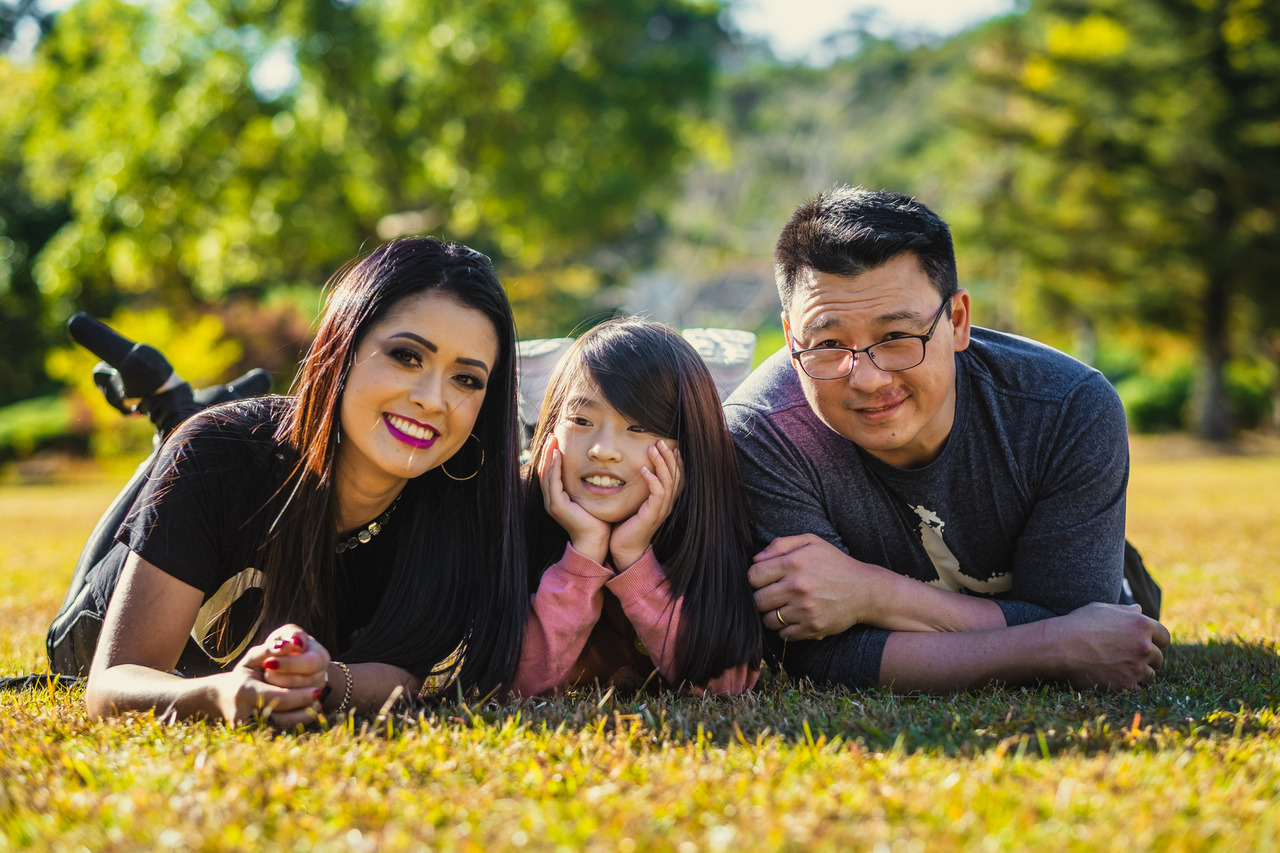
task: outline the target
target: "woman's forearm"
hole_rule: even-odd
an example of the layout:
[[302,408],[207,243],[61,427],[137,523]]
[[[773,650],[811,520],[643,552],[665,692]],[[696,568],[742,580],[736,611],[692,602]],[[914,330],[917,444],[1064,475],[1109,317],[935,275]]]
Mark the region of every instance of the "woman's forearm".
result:
[[229,688],[227,674],[195,678],[185,678],[145,666],[133,664],[121,664],[90,673],[85,695],[87,710],[95,718],[109,717],[130,711],[155,711],[157,715],[179,719],[196,718],[221,719],[227,716],[220,700]]
[[373,662],[348,664],[345,669],[337,662],[332,662],[328,670],[330,691],[323,704],[323,709],[326,714],[353,712],[364,713],[380,711],[388,700],[417,697],[423,681],[407,671],[393,665]]

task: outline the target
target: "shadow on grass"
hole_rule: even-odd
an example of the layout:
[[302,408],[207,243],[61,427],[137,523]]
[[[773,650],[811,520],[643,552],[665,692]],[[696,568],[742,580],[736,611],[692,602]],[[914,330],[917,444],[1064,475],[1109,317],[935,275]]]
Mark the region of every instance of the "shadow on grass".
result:
[[[424,725],[498,730],[553,731],[610,739],[638,750],[662,746],[812,744],[816,749],[855,748],[868,751],[966,756],[1009,753],[1027,757],[1131,751],[1136,752],[1192,748],[1199,744],[1261,739],[1280,745],[1280,715],[1275,714],[1280,691],[1280,656],[1274,643],[1212,641],[1201,644],[1176,644],[1167,650],[1165,665],[1152,687],[1119,693],[1078,691],[1057,685],[1017,688],[994,688],[939,696],[897,695],[883,689],[860,691],[818,687],[766,668],[757,690],[738,697],[700,698],[677,695],[668,690],[621,691],[610,688],[580,689],[561,696],[507,703],[450,701],[433,703],[414,713],[376,719],[370,714],[349,724],[372,738],[395,737]],[[21,703],[28,715],[65,717],[69,707],[82,704],[82,687],[44,686],[9,694],[5,704]],[[326,737],[326,732],[313,730],[301,737]]]
[[518,713],[520,726],[612,733],[648,743],[755,744],[778,738],[790,743],[855,743],[871,751],[919,751],[951,755],[976,755],[994,750],[1049,757],[1062,752],[1087,754],[1121,749],[1136,751],[1175,748],[1211,739],[1261,737],[1280,738],[1280,720],[1274,712],[1280,692],[1280,658],[1274,644],[1235,641],[1174,645],[1167,650],[1166,662],[1154,685],[1143,690],[1114,693],[1078,691],[1059,685],[991,689],[938,696],[896,695],[886,690],[849,691],[843,688],[821,688],[766,669],[758,689],[740,697],[701,699],[655,690],[640,692],[593,688],[545,699],[478,705],[450,702],[428,709],[425,715],[453,724],[499,726]]

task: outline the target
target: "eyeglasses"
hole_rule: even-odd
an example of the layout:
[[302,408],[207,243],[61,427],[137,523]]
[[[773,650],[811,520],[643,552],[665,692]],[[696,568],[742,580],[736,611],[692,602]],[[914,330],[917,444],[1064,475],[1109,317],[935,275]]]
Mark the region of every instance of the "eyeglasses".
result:
[[839,347],[821,347],[797,350],[793,336],[789,336],[790,351],[793,359],[797,360],[806,374],[816,380],[832,380],[847,377],[852,373],[858,355],[865,353],[872,364],[882,371],[891,372],[903,371],[917,366],[923,362],[926,351],[925,346],[932,337],[949,299],[944,299],[929,328],[928,332],[922,335],[906,335],[888,339],[862,349]]

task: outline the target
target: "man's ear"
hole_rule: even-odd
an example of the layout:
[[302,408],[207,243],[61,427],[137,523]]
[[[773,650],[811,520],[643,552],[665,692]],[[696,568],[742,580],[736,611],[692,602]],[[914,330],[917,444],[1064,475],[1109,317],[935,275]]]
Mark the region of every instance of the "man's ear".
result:
[[951,313],[950,322],[952,331],[953,351],[958,352],[967,348],[970,342],[971,319],[970,306],[970,295],[966,289],[960,288],[951,299]]
[[[782,311],[781,317],[784,333],[784,344],[790,351],[791,347],[791,336],[789,319],[786,311]],[[802,371],[798,362],[793,356],[791,362],[793,369],[799,373],[803,372]]]

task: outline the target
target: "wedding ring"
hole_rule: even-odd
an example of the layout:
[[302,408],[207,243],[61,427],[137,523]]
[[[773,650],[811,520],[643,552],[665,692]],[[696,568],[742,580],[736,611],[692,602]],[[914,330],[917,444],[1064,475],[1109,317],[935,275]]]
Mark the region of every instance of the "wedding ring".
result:
[[779,622],[781,627],[786,627],[789,623],[786,622],[781,615],[780,608],[775,610],[775,615]]

